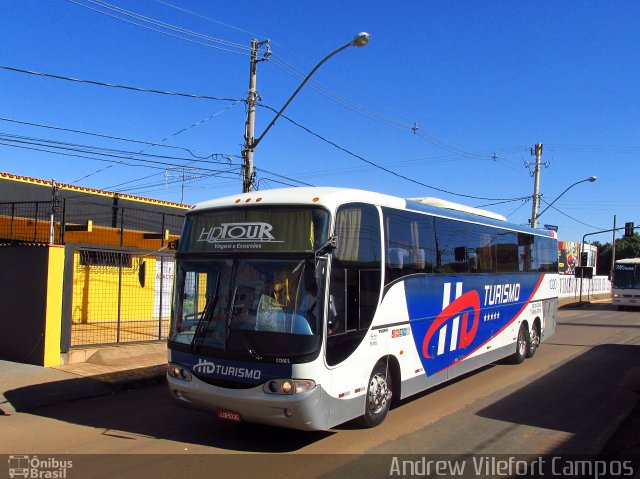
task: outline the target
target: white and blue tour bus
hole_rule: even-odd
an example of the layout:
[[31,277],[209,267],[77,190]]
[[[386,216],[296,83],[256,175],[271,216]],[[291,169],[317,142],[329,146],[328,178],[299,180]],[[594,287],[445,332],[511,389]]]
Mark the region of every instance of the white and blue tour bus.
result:
[[617,306],[621,310],[627,307],[634,308],[640,308],[640,258],[629,258],[616,261],[612,281],[612,304]]
[[169,390],[179,405],[210,411],[222,419],[261,423],[305,430],[325,430],[358,417],[364,427],[374,427],[384,421],[392,401],[402,399],[506,357],[517,363],[534,355],[539,345],[556,331],[558,268],[557,240],[553,232],[511,224],[495,213],[428,198],[410,200],[354,189],[304,187],[246,193],[205,202],[189,210],[177,251],[172,321],[169,336]]

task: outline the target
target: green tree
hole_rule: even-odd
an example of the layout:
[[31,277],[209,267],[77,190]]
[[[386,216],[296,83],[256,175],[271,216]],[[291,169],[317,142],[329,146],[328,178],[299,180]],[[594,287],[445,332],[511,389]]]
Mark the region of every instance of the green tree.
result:
[[[640,257],[640,235],[636,233],[632,236],[634,237],[616,239],[616,260],[630,258],[636,258]],[[611,243],[601,243],[597,241],[593,243],[598,249],[596,274],[601,275],[608,275],[611,269],[612,247]]]

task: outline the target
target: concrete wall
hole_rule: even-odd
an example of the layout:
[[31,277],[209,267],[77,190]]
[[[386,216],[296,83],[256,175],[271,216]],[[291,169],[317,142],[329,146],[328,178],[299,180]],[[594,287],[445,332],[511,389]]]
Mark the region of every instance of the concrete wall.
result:
[[45,366],[56,366],[60,364],[60,348],[63,274],[64,268],[64,247],[54,246],[28,245],[29,246],[0,246],[0,359]]
[[[597,295],[600,296],[612,293],[611,292],[611,283],[607,276],[595,276],[591,279],[584,279],[582,286],[582,296],[584,300],[591,296]],[[580,298],[580,279],[572,275],[559,275],[559,298]]]

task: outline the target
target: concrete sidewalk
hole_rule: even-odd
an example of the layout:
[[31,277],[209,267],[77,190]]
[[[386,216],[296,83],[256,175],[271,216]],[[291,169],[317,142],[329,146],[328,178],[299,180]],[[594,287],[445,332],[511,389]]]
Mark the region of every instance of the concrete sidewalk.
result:
[[0,415],[29,410],[80,399],[112,394],[117,391],[163,381],[167,370],[167,355],[165,342],[151,344],[108,347],[98,349],[84,362],[49,368],[0,360]]

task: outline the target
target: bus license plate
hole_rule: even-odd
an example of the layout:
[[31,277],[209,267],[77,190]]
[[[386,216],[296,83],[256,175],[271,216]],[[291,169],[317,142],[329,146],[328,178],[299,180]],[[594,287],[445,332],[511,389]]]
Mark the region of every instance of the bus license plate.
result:
[[242,420],[241,415],[237,412],[228,410],[220,409],[217,412],[217,417],[222,420],[230,421],[235,422],[242,422]]

